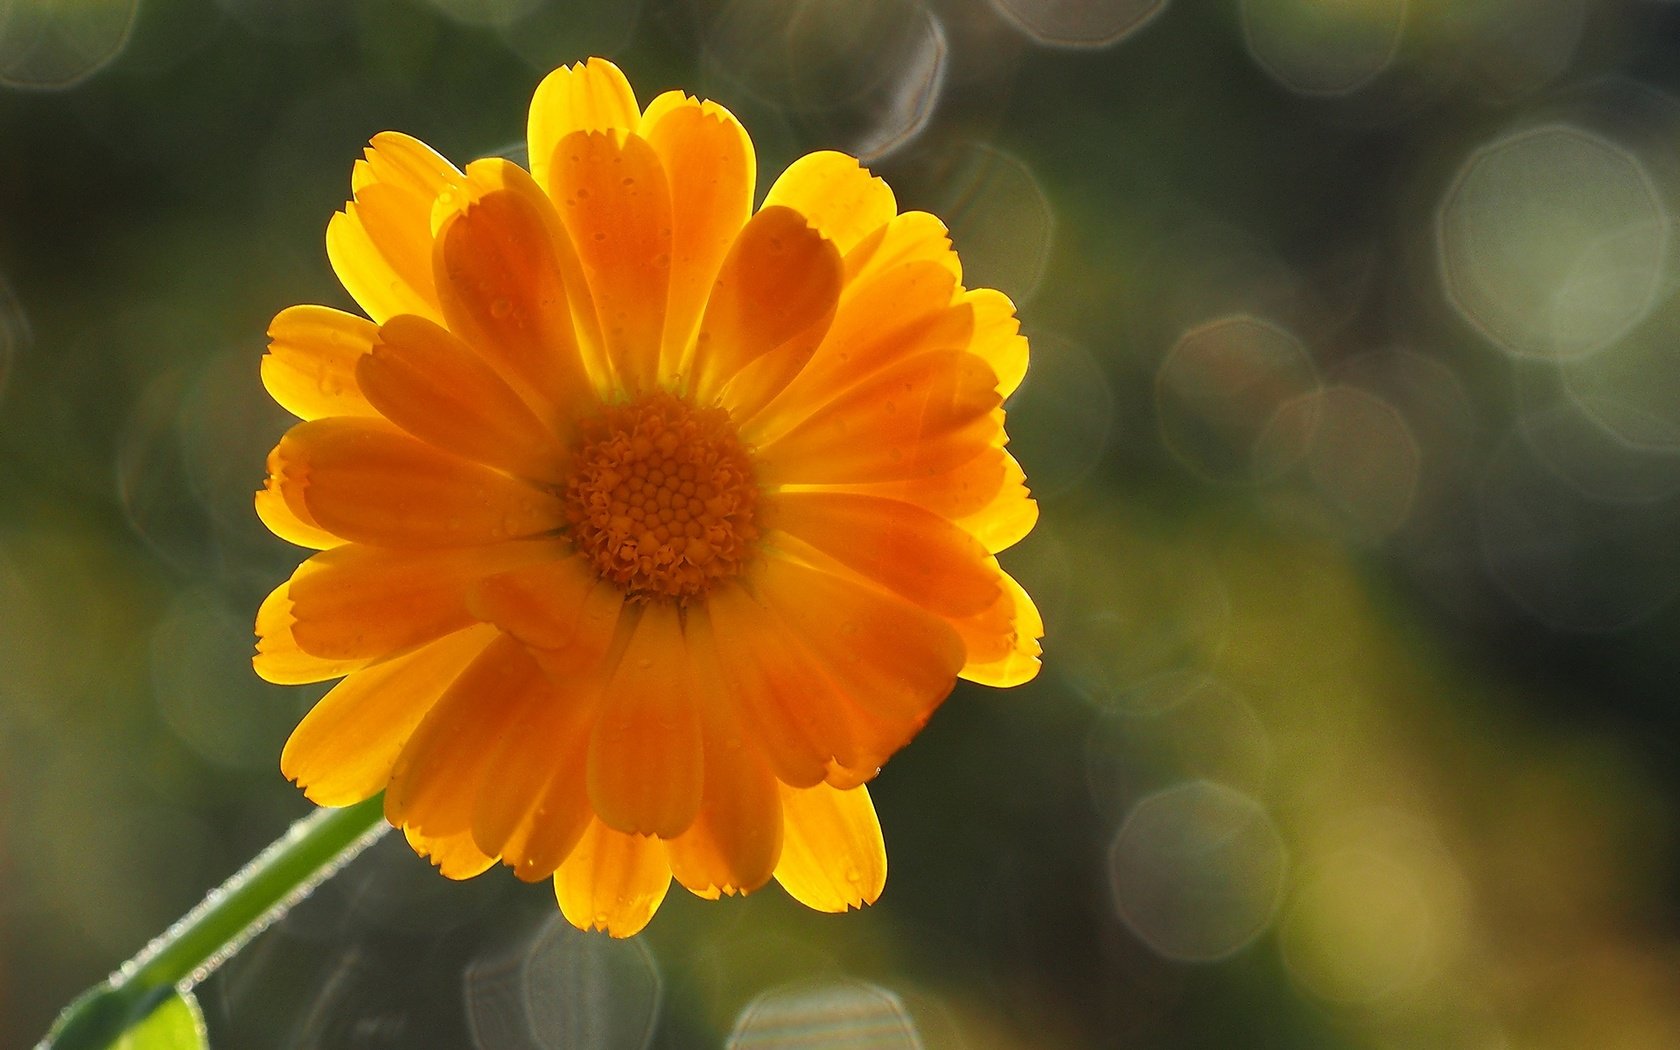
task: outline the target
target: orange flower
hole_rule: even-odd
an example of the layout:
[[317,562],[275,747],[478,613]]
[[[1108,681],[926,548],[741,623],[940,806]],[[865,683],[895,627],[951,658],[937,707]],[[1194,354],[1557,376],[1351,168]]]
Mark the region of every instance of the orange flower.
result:
[[704,898],[752,891],[774,877],[800,902],[833,912],[875,901],[886,877],[882,836],[864,783],[919,730],[959,677],[1004,687],[1036,674],[1042,623],[1030,600],[993,557],[1031,530],[1037,510],[1005,445],[1001,402],[1023,378],[1028,352],[1009,301],[997,291],[965,289],[943,225],[929,213],[898,213],[891,190],[842,153],[813,153],[793,163],[755,213],[752,142],[728,110],[671,91],[641,109],[618,68],[597,58],[546,77],[529,110],[530,172],[496,157],[457,169],[416,139],[379,134],[352,173],[353,200],[327,226],[328,257],[369,319],[318,306],[290,307],[275,318],[262,378],[275,400],[301,418],[272,452],[256,511],[275,534],[316,551],[258,610],[256,671],[274,683],[341,680],[292,733],[281,766],[317,804],[340,807],[384,792],[386,817],[451,878],[472,877],[500,859],[527,881],[552,876],[567,919],[623,937],[643,928],[675,879]]

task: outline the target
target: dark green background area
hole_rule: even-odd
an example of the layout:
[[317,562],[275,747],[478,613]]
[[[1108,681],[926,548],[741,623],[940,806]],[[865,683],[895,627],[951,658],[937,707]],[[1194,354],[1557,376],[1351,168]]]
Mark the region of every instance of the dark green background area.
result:
[[[872,786],[892,865],[885,898],[862,915],[817,916],[775,889],[710,905],[676,888],[646,934],[627,945],[570,931],[548,890],[500,871],[450,884],[388,836],[200,987],[213,1046],[231,1048],[665,1046],[887,1046],[968,1047],[1642,1047],[1680,1045],[1680,881],[1675,864],[1680,676],[1680,277],[1669,227],[1680,200],[1680,6],[1636,0],[1177,0],[1127,32],[1132,3],[501,0],[141,0],[116,57],[67,88],[15,83],[32,47],[76,47],[76,21],[47,45],[19,20],[74,3],[0,3],[0,1046],[32,1045],[64,1002],[108,973],[309,808],[276,767],[286,734],[324,687],[270,687],[249,672],[253,610],[300,557],[256,522],[249,501],[288,417],[262,391],[257,370],[269,318],[294,302],[353,307],[327,264],[321,238],[369,136],[398,128],[462,163],[521,150],[529,94],[550,68],[604,52],[625,68],[642,101],[678,86],[738,112],[758,147],[760,195],[787,162],[814,148],[857,150],[900,198],[947,220],[969,284],[1011,294],[1035,354],[1008,426],[1042,509],[1040,529],[1002,559],[1038,600],[1048,623],[1044,674],[1008,693],[964,684]],[[1604,304],[1649,280],[1649,302],[1563,363],[1514,340],[1548,275],[1570,244]],[[1401,10],[1395,53],[1347,90],[1303,92],[1300,79]],[[1204,372],[1173,370],[1210,330],[1272,340],[1296,356],[1204,359]],[[1089,32],[1079,47],[1034,39],[1030,16],[1059,12]],[[1320,6],[1344,14],[1315,44],[1280,53],[1254,22],[1309,40]],[[1616,185],[1648,185],[1654,220],[1618,226]],[[1475,168],[1509,142],[1540,143],[1532,168]],[[1463,217],[1491,237],[1442,262],[1443,232]],[[1587,142],[1575,194],[1547,184],[1572,142]],[[1619,245],[1649,236],[1664,249],[1649,270],[1628,270]],[[1633,419],[1649,441],[1605,425]]]

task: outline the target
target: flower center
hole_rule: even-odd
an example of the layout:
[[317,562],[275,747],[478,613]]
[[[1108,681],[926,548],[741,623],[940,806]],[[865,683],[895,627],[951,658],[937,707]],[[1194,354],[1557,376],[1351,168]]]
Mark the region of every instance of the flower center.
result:
[[758,496],[749,458],[724,408],[696,409],[675,395],[661,391],[624,405],[608,406],[601,415],[580,423],[574,473],[565,487],[565,505],[575,548],[590,558],[601,577],[617,582],[630,597],[687,599],[704,593],[716,580],[738,574],[758,534],[754,519]]

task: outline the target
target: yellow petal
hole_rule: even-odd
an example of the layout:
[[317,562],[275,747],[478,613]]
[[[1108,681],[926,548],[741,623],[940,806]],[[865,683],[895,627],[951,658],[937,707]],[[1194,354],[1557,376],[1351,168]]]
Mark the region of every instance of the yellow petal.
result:
[[1012,455],[1004,451],[1001,457],[1003,475],[996,492],[984,505],[974,510],[953,514],[958,524],[969,532],[993,554],[1007,549],[1028,535],[1038,520],[1038,506],[1029,494],[1024,473]]
[[[1029,595],[1013,578],[1000,572],[1007,603],[999,620],[982,620],[963,630],[972,656],[958,674],[964,679],[988,686],[1010,687],[1032,680],[1039,672],[1041,649],[1039,641],[1044,635],[1043,621]],[[986,637],[976,637],[976,630],[986,630]]]
[[460,192],[440,198],[433,215],[436,243],[432,260],[442,309],[449,329],[489,363],[552,426],[564,433],[582,401],[594,395],[596,382],[605,380],[605,364],[599,358],[595,314],[581,264],[550,200],[525,171],[505,159],[491,158],[472,163]]
[[329,259],[346,289],[376,322],[407,312],[441,320],[431,272],[431,209],[436,198],[458,182],[461,175],[451,164],[419,141],[393,131],[378,135],[353,173],[355,199],[330,221],[326,240]]
[[809,154],[798,159],[774,182],[765,199],[763,207],[783,205],[798,211],[843,253],[848,252],[876,230],[892,220],[896,213],[896,200],[886,184],[863,168],[856,159],[838,152],[823,151]]
[[699,404],[723,403],[736,419],[747,418],[772,397],[805,365],[831,323],[840,290],[840,254],[796,212],[779,206],[760,210],[742,229],[720,271],[700,327],[694,359],[694,395]]
[[563,507],[556,496],[478,464],[441,452],[380,420],[336,417],[300,423],[287,432],[271,457],[271,471],[289,508],[304,508],[307,522],[352,541],[384,546],[409,547],[478,545],[551,532],[564,523]]
[[948,272],[954,281],[961,282],[960,260],[950,244],[947,226],[935,216],[925,212],[914,211],[899,215],[867,236],[846,254],[845,263],[848,293],[874,276],[910,262],[933,262]]
[[418,855],[429,860],[446,877],[457,881],[476,877],[495,863],[495,859],[484,854],[478,849],[467,832],[459,832],[438,836],[428,835],[411,826],[402,829],[408,842]]
[[672,879],[660,840],[618,832],[595,820],[557,872],[554,879],[557,899],[563,915],[577,928],[603,930],[615,938],[629,937],[645,927],[662,902]]
[[534,481],[556,484],[564,482],[566,453],[553,434],[499,376],[452,333],[420,317],[402,315],[381,326],[376,347],[356,364],[357,378],[368,399],[387,418],[411,434],[436,447]]
[[288,581],[273,590],[259,606],[255,625],[258,641],[252,667],[261,678],[274,684],[308,684],[343,676],[366,665],[370,659],[366,657],[322,657],[301,649],[294,634],[296,619],[293,614]]
[[317,550],[323,550],[342,544],[344,540],[304,520],[286,503],[279,478],[270,476],[265,482],[265,487],[255,493],[254,506],[259,519],[276,536],[296,545]]
[[590,799],[600,820],[619,831],[670,838],[688,828],[699,808],[702,783],[701,744],[693,666],[676,605],[654,602],[644,607],[604,692],[589,751],[588,780]]
[[413,652],[354,673],[327,692],[295,728],[282,751],[280,768],[287,778],[296,782],[310,800],[321,806],[344,806],[366,799],[384,789],[397,754],[419,722],[454,678],[494,639],[496,631],[481,624],[439,639]]
[[575,65],[554,70],[538,85],[529,110],[527,135],[532,174],[540,184],[547,184],[549,168],[557,143],[576,131],[633,130],[638,126],[640,115],[632,88],[624,74],[610,61],[596,57]]
[[656,97],[643,115],[639,131],[659,157],[668,180],[673,202],[671,285],[659,371],[661,377],[680,373],[687,365],[687,354],[722,262],[751,213],[756,172],[753,146],[746,132],[730,111],[712,102],[694,100],[675,90]]
[[633,394],[651,391],[657,380],[670,279],[673,226],[672,200],[666,175],[659,158],[647,141],[634,134],[577,131],[560,140],[554,149],[545,189],[554,201],[586,274],[606,351],[618,381]]
[[261,374],[265,387],[278,404],[302,419],[347,415],[373,415],[378,414],[361,393],[354,373],[357,360],[371,351],[377,327],[364,318],[326,307],[305,305],[288,308],[276,316],[268,328],[269,348],[261,363]]
[[804,905],[823,912],[841,912],[876,902],[884,888],[887,866],[883,837],[866,787],[841,791],[824,784],[808,789],[781,788],[785,821],[783,850],[774,875],[788,893]]
[[1018,388],[1027,371],[1029,351],[1027,340],[1020,333],[1014,305],[1004,293],[991,289],[977,289],[963,293],[962,300],[974,309],[975,333],[971,351],[989,363],[998,378],[997,390],[1001,397],[1007,398]]

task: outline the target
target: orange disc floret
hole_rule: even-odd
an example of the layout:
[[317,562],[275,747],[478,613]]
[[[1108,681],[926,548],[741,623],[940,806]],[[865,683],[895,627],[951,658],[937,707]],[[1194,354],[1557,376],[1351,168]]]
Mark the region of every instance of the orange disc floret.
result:
[[737,575],[759,536],[755,516],[759,498],[750,459],[723,408],[696,409],[674,394],[662,391],[626,404],[609,406],[600,415],[579,423],[575,468],[565,490],[565,508],[575,548],[591,560],[600,577],[616,582],[630,598],[689,600],[704,594],[715,580]]

